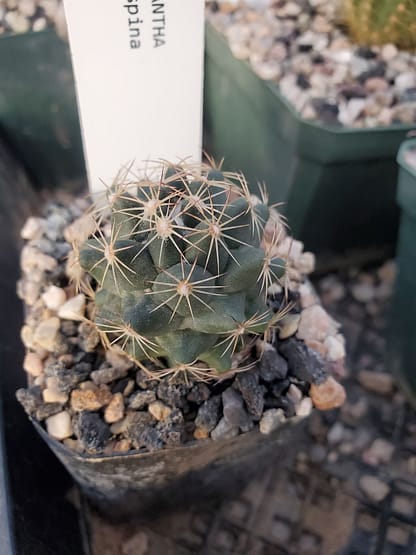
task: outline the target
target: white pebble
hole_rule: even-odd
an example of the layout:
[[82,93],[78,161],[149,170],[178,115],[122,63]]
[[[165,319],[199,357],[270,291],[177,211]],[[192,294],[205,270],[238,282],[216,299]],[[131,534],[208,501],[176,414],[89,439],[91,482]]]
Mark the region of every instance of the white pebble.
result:
[[24,273],[31,274],[33,270],[37,269],[43,272],[50,271],[54,270],[57,266],[57,261],[52,257],[43,253],[39,249],[29,246],[31,245],[25,245],[22,250],[21,255],[21,261],[20,259],[21,268]]
[[288,314],[279,321],[277,326],[279,331],[278,332],[279,337],[281,340],[289,338],[297,332],[298,326],[300,319],[300,314]]
[[32,28],[33,31],[38,32],[45,30],[48,24],[46,19],[42,17],[41,18],[37,18],[33,23]]
[[279,408],[280,409],[269,409],[264,412],[259,424],[259,428],[260,432],[264,434],[268,434],[272,432],[278,428],[286,419],[283,410]]
[[332,362],[345,358],[346,354],[344,344],[335,337],[333,336],[329,336],[324,339],[324,344],[327,348],[327,359]]
[[366,495],[369,498],[376,502],[380,502],[386,497],[390,490],[390,488],[385,482],[381,481],[378,477],[370,475],[363,475],[359,480],[359,484],[361,489]]
[[66,294],[64,290],[54,285],[52,285],[42,294],[42,298],[47,308],[51,310],[56,311],[66,302]]
[[18,33],[24,33],[30,30],[30,22],[25,16],[21,14],[16,11],[12,11],[5,14],[5,22],[9,25],[13,32]]
[[51,318],[41,321],[38,326],[34,334],[33,339],[36,344],[52,353],[56,345],[56,341],[59,330],[60,324],[59,318],[55,317],[51,317]]
[[44,220],[40,218],[34,217],[29,217],[25,223],[22,229],[20,234],[23,240],[32,240],[40,237],[44,230]]
[[69,437],[73,435],[72,423],[71,422],[71,417],[68,412],[63,411],[49,417],[45,421],[46,427],[49,434],[56,439],[61,440]]
[[87,214],[73,221],[70,225],[65,228],[64,233],[64,237],[69,244],[74,242],[80,244],[84,243],[88,238],[96,229],[96,223],[91,214]]
[[401,73],[396,77],[395,82],[395,86],[399,91],[403,92],[407,89],[416,87],[416,75],[413,71],[412,71]]
[[312,411],[313,405],[312,401],[310,397],[304,397],[299,404],[295,407],[296,415],[299,417],[303,418],[309,416]]
[[24,16],[28,18],[33,17],[35,13],[37,8],[36,4],[34,0],[19,0],[18,9],[20,13]]
[[85,294],[80,294],[65,302],[58,310],[58,315],[61,319],[76,320],[81,320],[84,318],[85,304]]
[[297,335],[300,339],[307,340],[314,340],[322,342],[329,334],[331,330],[335,325],[334,321],[330,317],[324,309],[319,305],[313,305],[302,311]]
[[381,52],[381,56],[384,61],[388,62],[390,61],[397,56],[398,52],[398,50],[396,46],[392,44],[386,44],[382,47]]
[[355,300],[362,303],[366,303],[374,300],[375,294],[375,290],[374,286],[368,283],[358,283],[353,285],[351,289],[351,293]]
[[43,370],[43,364],[41,359],[38,354],[31,352],[27,352],[24,359],[23,366],[24,370],[32,376],[36,377],[42,374]]
[[46,403],[62,403],[62,404],[66,403],[68,399],[68,395],[56,389],[45,388],[42,393],[43,401]]

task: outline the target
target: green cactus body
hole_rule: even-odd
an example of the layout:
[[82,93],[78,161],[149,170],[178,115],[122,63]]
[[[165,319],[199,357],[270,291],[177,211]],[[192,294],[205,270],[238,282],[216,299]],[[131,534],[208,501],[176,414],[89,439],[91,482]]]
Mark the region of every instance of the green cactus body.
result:
[[266,303],[267,286],[283,276],[285,263],[272,254],[278,241],[263,247],[263,232],[270,212],[267,204],[251,196],[244,181],[235,176],[205,166],[188,168],[184,165],[170,166],[164,164],[158,179],[112,187],[108,200],[110,226],[102,226],[102,208],[97,219],[97,232],[80,247],[79,261],[95,291],[95,322],[107,347],[116,345],[137,361],[150,358],[159,358],[170,368],[209,368],[218,375],[231,369],[233,356],[251,337],[260,335],[274,323],[275,316]]
[[416,0],[343,0],[341,4],[343,11],[343,18],[350,34],[356,43],[368,45],[379,45],[391,43],[402,49],[413,50],[416,46]]

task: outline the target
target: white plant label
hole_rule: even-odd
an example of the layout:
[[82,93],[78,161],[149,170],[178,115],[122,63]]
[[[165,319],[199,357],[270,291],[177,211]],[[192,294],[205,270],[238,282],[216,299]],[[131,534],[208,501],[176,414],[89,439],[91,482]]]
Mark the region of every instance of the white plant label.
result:
[[174,162],[184,158],[200,162],[202,146],[202,103],[204,28],[204,0],[64,0],[71,48],[90,189],[94,193],[112,182],[122,166],[133,164],[135,168],[142,166],[148,160],[163,158]]

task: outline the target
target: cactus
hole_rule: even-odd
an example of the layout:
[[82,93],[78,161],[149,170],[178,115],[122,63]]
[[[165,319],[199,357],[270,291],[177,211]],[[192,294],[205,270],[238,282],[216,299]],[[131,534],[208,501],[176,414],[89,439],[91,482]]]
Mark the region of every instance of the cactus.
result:
[[416,45],[416,0],[343,0],[343,19],[354,41],[364,45],[377,45],[389,43],[394,43],[397,47],[405,49],[414,49]]
[[198,376],[223,374],[231,369],[234,355],[255,338],[271,329],[278,317],[267,305],[267,291],[271,283],[281,280],[284,274],[285,261],[274,256],[278,239],[278,232],[265,246],[263,237],[270,210],[265,192],[261,191],[261,199],[250,194],[243,176],[223,172],[205,165],[195,167],[182,164],[175,166],[164,163],[158,170],[158,178],[131,182],[120,178],[107,190],[105,207],[98,203],[95,209],[96,231],[79,249],[79,262],[89,279],[89,289],[94,295],[94,322],[108,348],[116,345],[137,362],[153,358],[158,364],[165,363],[165,373],[188,371]]

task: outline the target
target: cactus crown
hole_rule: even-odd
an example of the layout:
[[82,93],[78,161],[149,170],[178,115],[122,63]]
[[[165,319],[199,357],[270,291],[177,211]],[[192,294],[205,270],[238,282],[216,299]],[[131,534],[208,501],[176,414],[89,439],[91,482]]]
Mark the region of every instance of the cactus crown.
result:
[[[105,207],[95,207],[96,231],[82,246],[79,252],[79,264],[98,285],[94,290],[95,311],[94,320],[106,346],[118,346],[136,361],[155,359],[166,362],[166,372],[190,371],[197,376],[221,374],[231,369],[234,353],[246,345],[248,340],[270,329],[277,317],[267,306],[267,290],[271,283],[280,280],[284,273],[285,261],[274,256],[278,237],[276,225],[266,247],[263,240],[264,232],[270,209],[264,191],[261,199],[251,195],[243,176],[225,173],[209,166],[170,165],[164,162],[158,169],[158,178],[137,180],[119,179],[107,190]],[[110,219],[103,214],[110,212]]]
[[344,20],[352,37],[358,44],[373,45],[392,43],[403,49],[412,49],[416,47],[416,0],[344,0]]

